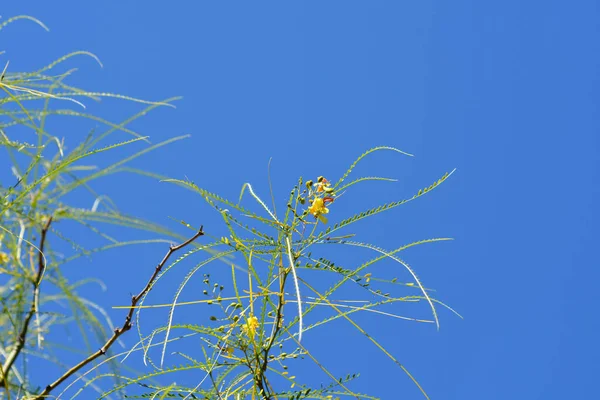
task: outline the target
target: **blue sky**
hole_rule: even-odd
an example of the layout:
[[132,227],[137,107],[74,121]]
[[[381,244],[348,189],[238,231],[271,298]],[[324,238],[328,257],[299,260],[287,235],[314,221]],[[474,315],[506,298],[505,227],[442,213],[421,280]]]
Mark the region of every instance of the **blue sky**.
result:
[[[410,158],[386,152],[365,161],[355,175],[382,175],[400,179],[395,183],[366,183],[338,213],[406,197],[456,167],[457,171],[443,186],[429,195],[361,224],[357,234],[386,248],[429,237],[451,236],[455,241],[416,249],[405,256],[428,287],[465,317],[464,321],[441,309],[441,329],[380,317],[364,317],[362,321],[417,377],[433,399],[542,399],[593,398],[598,390],[593,382],[600,349],[597,343],[598,265],[597,261],[599,140],[598,75],[600,43],[597,2],[521,1],[456,1],[198,2],[60,2],[13,2],[2,6],[2,18],[28,13],[47,23],[50,33],[24,21],[2,31],[2,60],[9,59],[14,71],[40,67],[69,51],[86,49],[98,55],[105,66],[101,69],[86,57],[69,62],[80,69],[71,82],[98,91],[117,92],[154,101],[181,95],[176,110],[160,109],[132,125],[155,142],[186,133],[193,136],[135,161],[132,165],[175,177],[187,177],[202,186],[236,199],[243,182],[252,182],[259,192],[267,195],[267,163],[271,156],[274,190],[282,206],[298,175],[339,177],[356,156],[372,146],[389,145],[416,155]],[[347,324],[339,324],[339,333],[317,332],[306,343],[339,374],[362,372],[354,388],[386,399],[419,398],[419,392],[401,372]],[[184,233],[168,216],[222,232],[219,218],[193,194],[155,180],[123,175],[116,179],[117,187],[98,181],[98,190],[110,194],[123,211],[160,222]],[[108,307],[125,302],[165,249],[157,247],[104,254],[73,268],[74,276],[100,276],[109,287],[108,293],[92,288],[89,295]],[[90,110],[119,121],[135,108],[117,101],[105,101]],[[64,131],[68,143],[87,131]],[[122,311],[110,310],[111,316],[119,322]],[[89,208],[88,198],[73,199]],[[325,376],[313,376],[314,381],[328,381]]]

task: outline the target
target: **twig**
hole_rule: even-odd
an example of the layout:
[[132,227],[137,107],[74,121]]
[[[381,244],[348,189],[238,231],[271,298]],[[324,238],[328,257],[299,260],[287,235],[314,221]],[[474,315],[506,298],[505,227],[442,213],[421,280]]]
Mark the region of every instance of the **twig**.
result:
[[52,383],[47,386],[34,400],[40,400],[47,396],[59,385],[78,371],[99,357],[105,354],[108,350],[120,336],[131,329],[132,325],[132,318],[138,301],[151,289],[152,285],[165,264],[174,252],[188,245],[204,234],[202,226],[195,235],[179,245],[171,245],[168,251],[160,263],[156,267],[152,275],[143,289],[136,295],[132,297],[130,307],[128,313],[122,326],[115,329],[113,334],[99,350],[89,356],[67,371],[60,377]]
[[52,216],[48,220],[41,231],[40,245],[38,251],[38,267],[36,275],[32,283],[33,285],[33,295],[30,309],[26,316],[15,346],[11,353],[7,357],[4,364],[1,368],[0,375],[1,376],[0,387],[5,387],[8,392],[8,378],[10,370],[24,347],[26,342],[26,338],[32,317],[36,314],[38,302],[40,285],[45,271],[46,265],[45,259],[43,252],[46,239],[46,235],[52,221]]
[[212,371],[209,371],[209,376],[214,387],[219,400],[222,400],[220,393],[213,376],[212,373]]
[[284,298],[284,291],[286,279],[289,273],[290,272],[283,268],[282,261],[281,260],[280,281],[280,289],[278,295],[278,302],[276,311],[276,315],[273,327],[274,327],[266,347],[263,349],[264,357],[256,378],[255,381],[260,389],[262,389],[263,397],[267,399],[271,398],[267,393],[263,384],[263,380],[267,380],[265,375],[268,365],[269,353],[282,326]]

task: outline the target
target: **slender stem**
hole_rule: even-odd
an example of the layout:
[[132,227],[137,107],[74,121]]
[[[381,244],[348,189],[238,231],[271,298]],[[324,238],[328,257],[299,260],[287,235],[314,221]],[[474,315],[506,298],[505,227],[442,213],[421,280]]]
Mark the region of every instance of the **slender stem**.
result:
[[132,325],[132,319],[137,303],[145,294],[149,292],[155,280],[165,264],[173,253],[182,248],[190,244],[199,237],[204,235],[202,226],[196,234],[184,242],[178,245],[171,245],[168,251],[162,260],[155,268],[153,273],[144,288],[136,295],[131,297],[131,305],[122,326],[115,329],[112,335],[101,348],[68,370],[56,380],[47,386],[34,400],[39,400],[48,396],[54,389],[78,371],[99,357],[106,354],[109,348],[117,341],[120,336],[131,329]]
[[214,387],[217,395],[219,399],[220,400],[222,400],[222,398],[220,394],[219,390],[213,376],[212,371],[210,371],[209,374],[209,376]]
[[274,327],[266,347],[264,349],[264,355],[262,363],[258,372],[258,375],[255,380],[257,384],[263,391],[263,395],[265,399],[271,399],[269,394],[267,398],[267,393],[263,384],[263,380],[266,381],[266,377],[265,375],[268,365],[269,353],[282,326],[284,298],[284,291],[286,279],[290,271],[284,269],[282,263],[280,265],[280,286],[278,296],[278,301],[275,320]]
[[37,310],[39,291],[42,280],[46,267],[46,262],[43,254],[47,231],[49,230],[52,219],[50,216],[48,220],[41,231],[40,245],[38,251],[38,266],[36,275],[33,280],[33,294],[30,308],[25,318],[15,346],[11,352],[7,357],[3,366],[1,366],[0,377],[1,375],[0,387],[6,387],[8,393],[8,378],[10,370],[24,347],[26,342],[26,338],[31,321]]

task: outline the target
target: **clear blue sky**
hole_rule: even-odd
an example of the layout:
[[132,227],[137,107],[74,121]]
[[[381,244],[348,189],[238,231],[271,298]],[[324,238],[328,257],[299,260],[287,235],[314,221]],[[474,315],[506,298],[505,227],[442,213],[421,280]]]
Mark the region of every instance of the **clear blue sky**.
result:
[[[48,33],[25,21],[2,31],[2,60],[10,59],[12,70],[34,69],[69,51],[83,49],[96,53],[104,64],[103,70],[84,57],[68,64],[80,68],[72,82],[97,91],[113,91],[154,101],[181,94],[176,110],[161,109],[132,125],[155,142],[189,132],[193,137],[135,161],[134,165],[179,178],[186,176],[203,186],[235,198],[247,180],[266,196],[266,167],[270,156],[276,193],[281,205],[299,175],[338,177],[358,153],[377,145],[395,146],[416,155],[413,159],[384,153],[363,163],[356,174],[394,176],[400,182],[366,184],[362,195],[352,199],[360,210],[375,197],[383,201],[404,198],[456,166],[457,172],[439,191],[360,225],[361,234],[387,248],[427,237],[452,236],[456,241],[416,249],[405,256],[428,287],[465,317],[463,321],[441,309],[441,329],[392,319],[365,317],[363,322],[418,378],[433,399],[552,399],[597,397],[598,313],[599,156],[598,69],[600,65],[599,9],[596,1],[395,1],[111,2],[4,2],[1,17],[28,13],[42,20],[51,28]],[[363,377],[352,387],[388,399],[417,399],[420,395],[405,375],[346,324],[335,325],[344,334],[309,337],[306,343],[339,375],[360,371]],[[118,191],[99,181],[98,190],[110,194],[123,211],[152,219],[184,232],[168,216],[221,231],[219,218],[190,193],[150,179],[121,176]],[[104,278],[108,293],[91,286],[89,295],[106,306],[124,304],[164,250],[158,246],[103,255],[73,267],[74,274]],[[120,121],[130,109],[119,101],[90,106],[94,112]],[[71,141],[88,130],[63,133]],[[115,321],[121,320],[122,311],[110,310]],[[207,318],[196,311],[188,311],[187,317]],[[328,381],[319,374],[312,381]]]

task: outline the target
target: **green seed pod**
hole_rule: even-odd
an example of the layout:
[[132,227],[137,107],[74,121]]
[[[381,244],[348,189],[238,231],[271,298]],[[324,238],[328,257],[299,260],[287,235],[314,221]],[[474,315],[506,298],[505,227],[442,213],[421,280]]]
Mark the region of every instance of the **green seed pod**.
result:
[[313,184],[313,182],[314,181],[310,180],[306,182],[306,186],[307,188],[311,188]]

